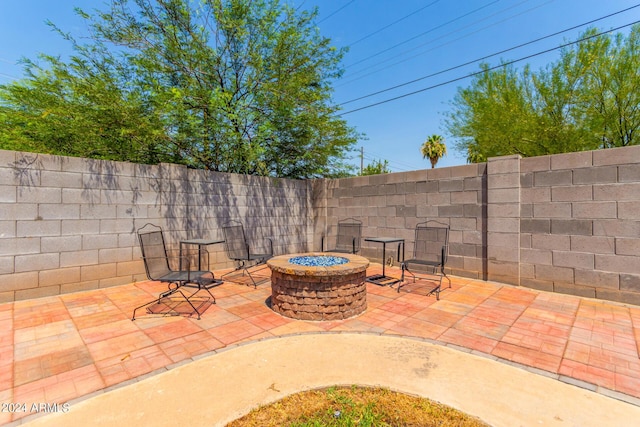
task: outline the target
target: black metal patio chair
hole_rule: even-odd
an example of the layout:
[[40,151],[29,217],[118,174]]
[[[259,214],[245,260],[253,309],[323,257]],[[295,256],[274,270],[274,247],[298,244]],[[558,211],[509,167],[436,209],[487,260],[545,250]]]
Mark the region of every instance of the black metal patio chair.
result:
[[401,264],[401,271],[402,269],[401,281],[397,289],[398,293],[405,282],[405,271],[413,276],[413,282],[415,283],[417,275],[409,269],[409,265],[414,264],[419,266],[426,271],[426,275],[435,280],[437,284],[434,288],[429,291],[427,295],[435,293],[438,301],[441,290],[442,280],[445,277],[449,282],[449,289],[451,286],[451,282],[445,271],[445,267],[448,255],[449,225],[437,221],[432,220],[417,224],[415,231],[415,237],[413,255],[412,259],[404,260]]
[[330,252],[349,253],[356,254],[360,249],[362,230],[362,222],[353,218],[347,218],[347,219],[339,221],[337,225],[336,244],[334,248],[325,250],[325,236],[323,235],[321,239],[322,252]]
[[[148,223],[137,231],[146,273],[149,280],[162,282],[168,284],[168,290],[160,294],[157,298],[134,309],[132,319],[135,320],[136,311],[147,306],[147,312],[151,314],[175,315],[196,313],[199,320],[205,306],[210,303],[210,297],[196,297],[196,294],[202,290],[206,291],[211,297],[212,303],[216,302],[215,298],[209,289],[222,283],[211,271],[199,271],[190,269],[190,261],[188,257],[178,258],[169,258],[162,229],[157,226]],[[183,292],[182,288],[194,288],[195,292],[187,293]],[[185,304],[192,310],[186,312],[179,308]],[[172,262],[176,265],[180,265],[179,269],[171,269]]]
[[269,259],[273,256],[273,242],[271,238],[266,238],[269,244],[269,253],[253,252],[245,234],[244,228],[241,222],[237,221],[230,221],[222,227],[225,243],[225,250],[228,258],[235,262],[237,266],[233,271],[224,274],[221,278],[240,270],[247,274],[256,289],[257,284],[249,269],[265,263]]

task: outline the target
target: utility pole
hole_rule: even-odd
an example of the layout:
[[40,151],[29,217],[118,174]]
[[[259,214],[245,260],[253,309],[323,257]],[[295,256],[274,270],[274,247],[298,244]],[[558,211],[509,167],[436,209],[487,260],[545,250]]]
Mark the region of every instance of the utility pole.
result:
[[363,168],[364,152],[364,148],[365,147],[361,146],[360,163],[360,168],[361,176],[363,173]]

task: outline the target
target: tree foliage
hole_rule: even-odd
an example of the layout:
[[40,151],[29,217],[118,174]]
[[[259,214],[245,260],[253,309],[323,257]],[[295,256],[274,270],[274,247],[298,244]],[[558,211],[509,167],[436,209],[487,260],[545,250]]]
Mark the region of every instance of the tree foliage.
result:
[[362,176],[382,174],[391,172],[388,166],[388,160],[375,160],[366,166],[365,166],[362,171],[360,175]]
[[45,66],[26,61],[27,79],[0,87],[0,119],[8,125],[0,129],[0,147],[69,155],[152,163],[167,161],[218,171],[289,177],[339,176],[348,170],[344,160],[359,135],[335,114],[337,108],[331,101],[331,80],[341,75],[339,65],[343,52],[332,47],[329,39],[320,36],[314,22],[315,12],[299,12],[274,0],[110,0],[108,10],[89,13],[77,8],[77,13],[85,19],[92,34],[89,44],[83,44],[56,28],[73,46],[75,53],[67,63],[53,56],[42,56]]
[[446,146],[444,142],[444,138],[440,135],[434,134],[429,136],[426,141],[422,144],[421,148],[421,152],[424,158],[429,158],[432,168],[435,168],[435,166],[441,157],[443,157],[446,153]]
[[485,161],[488,157],[512,154],[532,156],[633,145],[640,143],[640,35],[640,26],[635,25],[626,38],[623,34],[609,35],[598,34],[596,29],[587,30],[580,38],[584,40],[561,51],[561,58],[535,73],[527,66],[521,72],[508,65],[491,71],[486,63],[481,66],[484,72],[476,76],[469,87],[459,89],[446,120],[446,126],[449,133],[458,139],[456,148],[466,154],[469,162]]

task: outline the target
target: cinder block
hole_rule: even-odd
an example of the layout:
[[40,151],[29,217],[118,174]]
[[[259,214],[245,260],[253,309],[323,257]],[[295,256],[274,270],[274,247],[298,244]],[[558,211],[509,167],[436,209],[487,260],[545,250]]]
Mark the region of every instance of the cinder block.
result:
[[598,271],[590,269],[589,270],[575,269],[575,284],[597,288],[620,289],[620,284],[619,279],[620,275],[617,273]]
[[538,203],[533,205],[533,212],[534,218],[571,218],[571,203],[562,203],[559,202],[555,203]]
[[634,164],[626,165],[622,165],[618,167],[619,182],[640,182],[640,163],[636,163]]
[[14,265],[14,256],[0,256],[0,275],[11,274],[15,272]]
[[632,163],[640,163],[640,146],[627,146],[629,147],[611,148],[612,149],[597,150],[593,152],[593,166],[608,165],[618,165]]
[[491,238],[491,233],[489,233],[487,248],[487,256],[489,261],[510,262],[516,263],[520,261],[520,254],[519,245],[515,247],[505,247],[494,245]]
[[[80,281],[72,283],[66,284],[62,284],[60,287],[60,291],[62,294],[92,290],[100,289],[99,282],[100,281],[78,282]],[[127,282],[131,283],[132,281]]]
[[38,212],[39,214],[39,218],[45,220],[60,220],[71,219],[71,220],[80,218],[80,205],[74,204],[39,204]]
[[569,267],[579,269],[594,269],[594,254],[587,253],[553,250],[553,265],[561,267]]
[[462,191],[458,192],[451,192],[450,199],[452,204],[476,204],[478,201],[478,193],[475,191]]
[[615,166],[603,166],[599,167],[592,167],[573,170],[573,185],[588,184],[594,184],[613,183],[617,182],[618,172],[618,168]]
[[528,172],[547,171],[551,169],[551,156],[547,155],[546,156],[528,157],[522,159],[520,163],[520,167],[522,172]]
[[529,188],[533,187],[533,173],[529,172],[528,173],[524,173],[520,174],[520,187],[523,188]]
[[532,219],[524,218],[520,220],[520,232],[523,233],[548,234],[551,230],[551,219]]
[[47,187],[62,188],[82,188],[82,174],[73,172],[51,171],[43,170],[41,173],[41,183]]
[[457,217],[463,217],[464,213],[464,207],[461,205],[450,205],[448,206],[438,206],[438,216],[446,218]]
[[450,205],[450,194],[452,193],[447,192],[445,193],[428,193],[427,196],[427,203],[430,205]]
[[450,217],[449,223],[451,231],[450,235],[450,239],[452,238],[452,234],[454,231],[473,230],[477,230],[477,220],[474,218],[470,218]]
[[433,193],[438,192],[438,181],[433,180],[431,181],[420,181],[416,183],[416,192],[421,193]]
[[529,249],[521,248],[520,251],[520,260],[522,263],[526,263],[534,265],[552,265],[552,252],[549,250]]
[[[427,172],[427,180],[435,180],[437,181],[451,178],[451,173],[452,167],[440,167],[442,168],[428,169]],[[384,174],[387,175],[389,174]]]
[[620,274],[620,290],[625,291],[637,292],[640,293],[640,275],[624,274]]
[[118,248],[118,234],[100,234],[92,235],[86,234],[82,236],[81,247],[75,250],[88,250],[110,248]]
[[533,204],[520,204],[520,217],[523,218],[533,218]]
[[631,219],[640,220],[640,201],[619,201],[618,204],[618,219]]
[[101,194],[100,190],[96,189],[86,189],[62,188],[62,203],[76,204],[80,204],[84,207],[85,206],[93,206],[101,203]]
[[593,189],[593,199],[596,200],[625,201],[636,201],[640,199],[640,183],[625,183],[623,184],[604,184],[602,185],[594,184]]
[[552,250],[559,250],[570,251],[570,236],[565,235],[543,234],[532,234],[531,239],[531,244],[533,249]]
[[60,254],[60,267],[69,267],[84,266],[89,265],[98,264],[99,260],[98,255],[98,250],[86,250],[88,251],[83,251],[65,252]]
[[396,216],[403,217],[415,217],[417,213],[417,208],[414,206],[396,206]]
[[73,251],[77,251],[82,249],[82,238],[79,234],[75,236],[64,236],[42,237],[40,240],[40,251],[43,253],[55,253]]
[[637,275],[640,274],[640,256],[627,256],[619,255],[595,254],[595,269],[601,271],[633,274]]
[[520,173],[520,169],[521,155],[508,155],[510,156],[505,156],[489,158],[487,162],[487,175],[499,174],[514,173]]
[[584,218],[601,219],[608,218],[613,219],[617,218],[617,206],[616,202],[577,202],[572,204],[572,216],[575,218]]
[[102,264],[85,266],[81,266],[80,269],[81,281],[91,281],[109,278],[116,276],[116,263],[109,263],[107,264]]
[[636,305],[640,305],[640,293],[620,291],[605,289],[596,289],[596,297],[599,299],[622,302],[626,304]]
[[538,187],[570,185],[572,182],[572,170],[557,170],[555,171],[543,171],[534,173],[534,186]]
[[59,268],[50,270],[39,271],[39,286],[45,287],[75,283],[80,281],[80,267],[74,267],[70,268]]
[[540,265],[535,265],[535,271],[536,279],[549,281],[553,281],[555,283],[561,282],[570,283],[574,283],[574,269],[572,268],[556,266]]
[[624,237],[635,237],[640,236],[640,221],[626,220],[603,219],[593,220],[593,234],[601,236]]
[[519,272],[520,268],[519,263],[507,262],[503,262],[492,260],[487,260],[487,280],[510,284],[516,285],[520,285],[520,277]]
[[14,291],[25,289],[37,288],[38,284],[38,271],[29,271],[27,272],[0,275],[0,288],[3,292]]
[[10,185],[0,185],[0,203],[17,203],[17,187]]
[[[640,239],[640,235],[636,238],[615,238],[615,253],[619,255],[629,255],[636,256],[640,257]],[[638,262],[640,262],[640,258],[639,257]]]
[[481,176],[477,177],[468,177],[464,179],[464,183],[463,188],[466,191],[479,191],[483,190],[485,186],[486,178]]
[[535,187],[533,188],[521,188],[521,199],[522,203],[534,203],[551,202],[551,187]]
[[520,227],[520,218],[493,218],[489,217],[487,221],[487,232],[508,233],[519,233]]
[[463,216],[467,218],[473,218],[480,219],[484,217],[484,209],[485,209],[482,205],[476,204],[466,204],[464,205],[463,206]]
[[33,187],[22,186],[18,188],[17,197],[17,203],[42,203],[59,204],[62,200],[62,192],[61,188]]
[[17,221],[17,237],[34,237],[55,236],[59,236],[61,232],[61,221],[57,220],[45,220],[27,221],[21,220],[23,221]]
[[488,192],[487,196],[487,200],[488,204],[519,203],[520,201],[520,188],[512,188],[510,189],[494,189]]
[[523,278],[521,281],[521,286],[537,290],[549,292],[553,292],[554,288],[553,285],[553,281],[549,280],[544,280],[527,278]]
[[464,187],[464,181],[461,179],[449,179],[445,180],[438,181],[438,192],[458,192],[463,191]]
[[589,220],[585,220],[575,219],[571,220],[557,219],[551,219],[551,233],[554,234],[577,235],[594,235],[594,228],[593,221]]
[[8,238],[0,240],[0,256],[13,256],[21,254],[37,254],[41,252],[40,245],[40,238],[36,237],[21,237],[19,238]]
[[96,219],[82,219],[76,220],[68,219],[62,221],[62,228],[59,234],[64,235],[62,236],[71,234],[73,235],[82,234],[100,234],[100,221]]
[[[570,250],[578,252],[586,252],[607,254],[613,254],[615,251],[615,238],[611,237],[595,236],[570,236]],[[561,238],[565,236],[557,236]]]
[[592,166],[592,151],[584,151],[582,152],[576,152],[557,154],[551,156],[551,170],[586,168]]
[[551,187],[551,199],[553,202],[572,201],[590,201],[594,198],[592,196],[593,190],[591,185],[574,185],[570,186]]
[[56,295],[60,295],[60,286],[55,285],[53,286],[44,287],[32,288],[34,289],[17,290],[15,293],[15,300],[22,300],[39,298]]
[[586,298],[596,298],[596,289],[591,287],[583,286],[578,286],[570,284],[559,282],[554,282],[554,292],[571,295],[578,296]]
[[508,174],[492,174],[488,175],[487,180],[487,187],[489,191],[494,189],[515,188],[520,188],[520,175],[515,173],[510,173]]

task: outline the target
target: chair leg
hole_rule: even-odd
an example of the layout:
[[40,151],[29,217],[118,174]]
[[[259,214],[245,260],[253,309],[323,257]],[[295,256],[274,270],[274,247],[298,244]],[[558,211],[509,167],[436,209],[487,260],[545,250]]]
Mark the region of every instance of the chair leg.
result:
[[179,289],[181,285],[179,285],[174,288],[170,288],[169,290],[162,293],[157,298],[134,309],[131,321],[133,321],[137,318],[135,317],[137,310],[149,306],[153,304],[159,304],[163,298],[166,298],[178,292],[190,306],[197,315],[197,319],[201,320],[200,313],[198,310],[184,293]]

